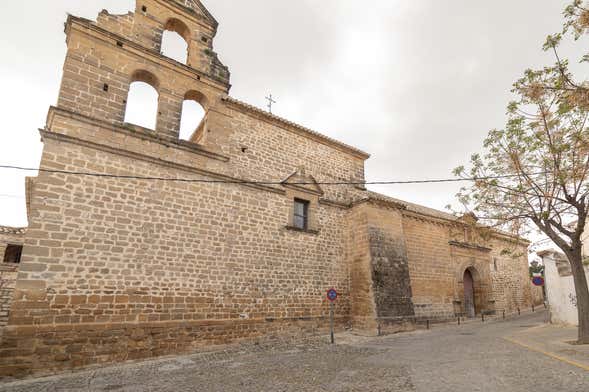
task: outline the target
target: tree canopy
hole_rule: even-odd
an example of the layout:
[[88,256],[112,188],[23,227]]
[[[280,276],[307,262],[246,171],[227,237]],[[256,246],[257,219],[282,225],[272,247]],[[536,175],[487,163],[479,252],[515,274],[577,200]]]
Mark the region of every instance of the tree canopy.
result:
[[[575,41],[589,33],[589,7],[581,0],[575,0],[564,11],[564,26],[562,32],[547,37],[543,49],[554,54],[554,64],[540,69],[527,69],[513,85],[514,100],[507,105],[507,122],[503,128],[490,131],[483,144],[484,153],[472,155],[468,168],[461,166],[455,170],[455,175],[473,181],[471,186],[463,188],[458,195],[462,204],[491,225],[501,226],[521,235],[529,228],[535,227],[547,235],[565,254],[571,264],[578,303],[579,327],[579,342],[589,344],[589,291],[584,269],[582,236],[586,226],[589,209],[589,129],[589,84],[585,81],[578,81],[570,70],[569,61],[560,57],[559,48],[564,38],[571,37]],[[578,60],[583,63],[589,62],[589,54],[584,54]]]

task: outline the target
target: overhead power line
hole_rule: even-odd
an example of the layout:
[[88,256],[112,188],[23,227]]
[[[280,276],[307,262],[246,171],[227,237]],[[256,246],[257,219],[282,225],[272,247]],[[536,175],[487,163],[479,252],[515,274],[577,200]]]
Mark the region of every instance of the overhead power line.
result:
[[[0,165],[0,169],[49,173],[93,177],[119,179],[125,179],[151,181],[180,182],[191,183],[216,184],[233,184],[256,185],[283,185],[286,181],[261,181],[239,180],[220,180],[198,179],[163,177],[155,177],[124,175],[117,175],[100,173],[82,172],[51,169],[30,168],[10,165]],[[462,178],[432,179],[416,180],[369,181],[369,182],[360,181],[322,182],[287,182],[291,185],[322,185],[327,186],[334,185],[395,185],[418,184],[452,183],[485,180],[515,178],[519,175],[503,175],[501,176],[490,176],[484,177]]]

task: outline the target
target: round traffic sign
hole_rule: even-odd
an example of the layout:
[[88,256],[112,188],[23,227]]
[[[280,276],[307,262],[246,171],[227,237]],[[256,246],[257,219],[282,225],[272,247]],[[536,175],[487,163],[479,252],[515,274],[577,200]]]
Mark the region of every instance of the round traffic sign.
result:
[[532,283],[536,286],[544,286],[545,282],[544,278],[540,276],[537,276],[532,279]]
[[329,299],[332,303],[333,302],[337,299],[338,295],[337,291],[333,288],[329,290],[328,289],[327,295],[328,301]]

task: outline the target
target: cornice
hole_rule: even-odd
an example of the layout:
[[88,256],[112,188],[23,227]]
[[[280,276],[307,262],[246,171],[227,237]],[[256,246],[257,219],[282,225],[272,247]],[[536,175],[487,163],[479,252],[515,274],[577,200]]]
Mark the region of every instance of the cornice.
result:
[[[112,131],[119,132],[144,140],[160,143],[166,146],[184,150],[223,162],[228,162],[230,158],[206,150],[189,142],[175,141],[160,138],[145,131],[138,127],[129,128],[124,126],[117,126],[104,121],[92,118],[57,107],[50,107],[47,123],[47,129],[39,129],[40,134],[44,138],[80,145],[114,154],[120,155],[186,171],[193,172],[215,178],[229,181],[238,185],[247,186],[277,194],[285,195],[285,189],[265,185],[246,183],[250,180],[232,177],[188,166],[142,154],[89,141],[56,132],[50,130],[53,119],[56,115],[62,115],[93,126],[102,127]],[[326,206],[342,209],[349,209],[351,204],[323,198],[319,198],[319,203]],[[303,189],[308,193],[308,189]]]
[[126,150],[84,140],[74,137],[46,130],[39,129],[39,131],[43,139],[54,140],[60,142],[69,143],[113,154],[158,165],[208,177],[218,180],[230,182],[232,184],[266,191],[277,194],[284,195],[286,191],[269,186],[247,182],[247,180],[239,179],[210,171],[189,166],[139,153]]
[[[370,192],[369,196],[355,203],[357,204],[371,200],[374,204],[374,200],[380,201],[383,205],[387,205],[394,208],[395,204],[399,205],[401,210],[402,210],[403,216],[421,221],[453,227],[466,227],[471,225],[457,218],[451,219],[449,215],[447,218],[442,216],[430,214],[426,212],[409,209],[406,204],[392,200],[383,195],[380,198],[378,193]],[[512,234],[507,233],[492,229],[483,225],[477,225],[477,228],[486,229],[490,229],[492,237],[500,240],[513,242],[514,243],[519,243],[523,246],[529,246],[531,242],[525,239]]]
[[448,241],[449,245],[450,245],[462,248],[469,249],[477,250],[483,252],[491,252],[493,248],[490,248],[474,244],[466,243],[467,242],[452,241]]
[[449,219],[446,219],[439,217],[409,210],[403,211],[403,216],[407,218],[425,222],[428,222],[432,224],[441,225],[451,227],[463,226],[458,223]]
[[333,200],[327,199],[319,199],[319,204],[331,207],[342,209],[346,209],[346,210],[351,208],[351,205],[348,203],[341,202]]
[[351,204],[351,208],[363,204],[369,204],[381,207],[399,210],[403,211],[406,210],[406,206],[402,204],[391,201],[373,198],[371,197],[367,197],[356,201]]
[[196,144],[189,142],[160,136],[139,126],[129,124],[120,126],[101,120],[70,111],[59,107],[51,106],[47,118],[47,128],[51,129],[55,116],[61,116],[93,126],[124,134],[128,136],[143,140],[147,140],[168,147],[180,149],[198,155],[223,162],[228,162],[231,158],[208,150]]

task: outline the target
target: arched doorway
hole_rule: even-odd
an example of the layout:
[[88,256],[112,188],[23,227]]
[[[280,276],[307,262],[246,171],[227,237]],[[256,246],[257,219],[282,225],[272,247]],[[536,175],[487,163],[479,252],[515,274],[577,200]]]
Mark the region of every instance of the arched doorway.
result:
[[472,318],[476,317],[475,299],[474,280],[471,272],[468,268],[464,273],[463,279],[464,287],[464,309],[467,317]]

